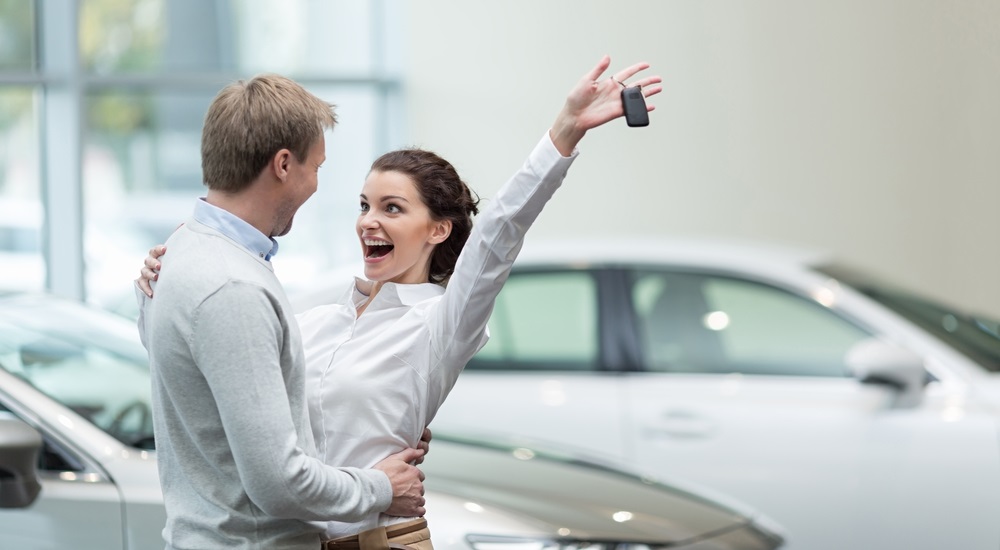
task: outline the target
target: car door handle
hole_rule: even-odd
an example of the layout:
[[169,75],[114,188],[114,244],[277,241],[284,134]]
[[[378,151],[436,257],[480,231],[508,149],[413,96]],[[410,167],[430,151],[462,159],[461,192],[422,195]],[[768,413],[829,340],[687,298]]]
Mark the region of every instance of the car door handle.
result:
[[689,410],[675,409],[666,411],[661,415],[659,419],[646,424],[644,431],[647,437],[654,438],[703,438],[713,436],[717,430],[716,422],[701,414]]

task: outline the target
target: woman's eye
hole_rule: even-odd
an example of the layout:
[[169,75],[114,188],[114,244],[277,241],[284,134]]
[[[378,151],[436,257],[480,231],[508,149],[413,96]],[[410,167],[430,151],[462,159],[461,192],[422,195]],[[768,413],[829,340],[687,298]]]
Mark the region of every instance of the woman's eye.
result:
[[360,207],[360,211],[363,213],[367,213],[370,208],[369,205],[365,203],[361,203]]
[[390,204],[386,206],[386,211],[390,213],[400,213],[401,209],[396,205],[394,204]]

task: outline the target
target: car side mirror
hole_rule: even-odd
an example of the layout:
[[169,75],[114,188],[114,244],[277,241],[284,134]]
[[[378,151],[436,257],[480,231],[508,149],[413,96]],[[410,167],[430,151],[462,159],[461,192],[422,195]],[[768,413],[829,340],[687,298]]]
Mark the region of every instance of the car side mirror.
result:
[[922,399],[923,389],[927,380],[927,375],[922,357],[912,351],[882,340],[871,338],[857,343],[848,350],[845,359],[847,365],[858,380],[863,383],[874,384],[883,384],[894,388],[897,392],[894,406],[904,408],[917,406]]
[[41,490],[41,486],[38,479],[37,465],[43,442],[41,435],[33,428],[20,420],[11,418],[0,418],[0,508],[24,508],[29,506],[35,501]]

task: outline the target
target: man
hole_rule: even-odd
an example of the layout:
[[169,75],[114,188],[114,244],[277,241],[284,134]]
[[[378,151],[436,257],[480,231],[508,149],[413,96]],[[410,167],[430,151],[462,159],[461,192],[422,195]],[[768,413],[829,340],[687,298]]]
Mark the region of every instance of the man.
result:
[[341,520],[352,521],[374,511],[403,516],[423,516],[423,474],[411,464],[423,451],[409,448],[382,461],[370,470],[328,467],[317,459],[305,402],[304,363],[300,333],[285,294],[273,272],[269,258],[278,251],[274,237],[289,233],[296,210],[317,190],[317,172],[325,159],[324,131],[337,123],[332,107],[289,79],[274,75],[263,75],[227,86],[214,99],[207,113],[202,136],[202,169],[208,195],[196,203],[193,216],[166,241],[171,255],[156,282],[156,300],[149,300],[139,321],[140,333],[150,356],[157,455],[167,515],[164,537],[167,548],[318,549],[322,527],[309,521]]

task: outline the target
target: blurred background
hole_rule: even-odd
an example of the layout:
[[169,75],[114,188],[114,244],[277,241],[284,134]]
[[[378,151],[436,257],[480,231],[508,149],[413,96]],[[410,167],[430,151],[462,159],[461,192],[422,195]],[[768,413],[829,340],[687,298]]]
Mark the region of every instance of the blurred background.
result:
[[1000,3],[992,1],[870,0],[760,0],[752,2],[635,0],[626,4],[573,0],[482,2],[451,0],[0,0],[0,287],[44,289],[119,310],[131,301],[131,282],[149,247],[166,239],[202,193],[199,151],[200,127],[208,104],[222,85],[264,71],[284,73],[337,106],[341,124],[327,137],[328,160],[320,174],[320,191],[302,209],[274,264],[279,276],[290,288],[312,285],[334,266],[354,261],[358,251],[353,229],[358,191],[372,159],[383,152],[407,144],[432,149],[450,160],[487,202],[545,132],[571,86],[606,53],[614,70],[645,60],[665,79],[649,127],[636,129],[617,121],[588,135],[566,184],[532,230],[531,240],[570,237],[697,237],[774,243],[822,249],[928,295],[994,317],[1000,317],[1000,257],[993,245],[1000,228],[1000,155]]

